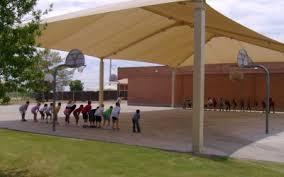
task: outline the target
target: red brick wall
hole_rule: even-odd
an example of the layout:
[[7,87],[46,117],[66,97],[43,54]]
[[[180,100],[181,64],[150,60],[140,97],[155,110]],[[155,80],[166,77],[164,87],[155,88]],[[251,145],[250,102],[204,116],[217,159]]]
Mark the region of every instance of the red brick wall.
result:
[[[128,68],[119,68],[118,73],[119,79],[128,78],[128,104],[133,105],[171,106],[171,68],[163,67],[150,67]],[[243,99],[247,100],[250,99],[251,103],[255,100],[259,102],[259,106],[265,95],[265,83],[264,74],[259,71],[244,71],[246,72],[243,80],[239,81],[233,81],[229,79],[229,72],[228,65],[213,65],[209,66],[206,66],[205,93],[205,103],[208,97],[214,97],[218,98],[222,97],[230,100],[234,98],[238,100]],[[282,68],[278,65],[269,64],[271,71],[271,95],[276,104],[276,108],[284,110],[284,64],[281,64]],[[186,97],[192,98],[192,70],[189,66],[185,68],[182,68],[177,71],[176,81],[175,88],[176,86],[175,101],[176,105],[181,105]]]
[[141,67],[143,68],[119,68],[118,75],[119,80],[123,78],[128,78],[128,105],[140,105],[163,106],[169,106],[171,103],[171,74],[167,67],[145,67],[147,68]]

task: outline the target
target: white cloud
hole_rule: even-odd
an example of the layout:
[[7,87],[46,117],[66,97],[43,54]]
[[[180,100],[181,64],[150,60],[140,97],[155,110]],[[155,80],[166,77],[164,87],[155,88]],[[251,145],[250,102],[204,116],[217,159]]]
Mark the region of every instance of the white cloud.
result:
[[251,0],[244,1],[238,0],[227,0],[222,2],[215,0],[207,0],[208,3],[214,8],[226,16],[260,33],[277,40],[284,42],[283,34],[284,28],[284,21],[283,17],[284,13],[283,11],[284,7],[284,1],[282,0]]

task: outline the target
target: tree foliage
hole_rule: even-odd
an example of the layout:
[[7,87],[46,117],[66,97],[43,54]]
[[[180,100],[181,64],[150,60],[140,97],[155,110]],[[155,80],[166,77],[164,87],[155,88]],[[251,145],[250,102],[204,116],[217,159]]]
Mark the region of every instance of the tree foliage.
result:
[[[54,73],[53,72],[53,68],[58,65],[64,62],[64,58],[61,57],[59,52],[55,52],[47,49],[48,50],[43,50],[41,53],[41,57],[40,68],[44,73],[45,75]],[[75,71],[75,69],[63,68],[59,70],[57,74],[57,86],[56,90],[59,91],[64,91],[64,87],[69,85]],[[52,90],[52,84],[46,81],[43,80],[45,79],[39,78],[41,79],[40,82],[43,83],[40,88],[39,86],[37,89],[38,92],[48,92]]]
[[83,84],[81,81],[82,80],[73,80],[75,81],[71,81],[69,85],[70,89],[70,91],[83,91],[83,87],[84,89]]
[[40,58],[40,54],[36,47],[39,46],[36,41],[36,40],[41,34],[45,27],[45,25],[40,24],[42,15],[46,14],[50,9],[44,12],[35,8],[37,0],[1,0],[0,3],[0,93],[0,98],[3,98],[8,90],[11,91],[17,89],[26,90],[33,89],[38,83],[34,82],[36,78],[43,78],[43,74],[41,70],[39,70]]

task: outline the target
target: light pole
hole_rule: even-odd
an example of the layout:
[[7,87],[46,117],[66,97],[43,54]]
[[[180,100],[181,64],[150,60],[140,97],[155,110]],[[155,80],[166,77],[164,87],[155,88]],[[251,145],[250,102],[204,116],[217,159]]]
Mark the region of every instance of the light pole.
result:
[[76,49],[74,49],[70,51],[67,56],[64,64],[59,65],[53,68],[53,74],[52,72],[53,78],[53,127],[53,131],[56,131],[57,111],[56,113],[56,77],[59,69],[64,68],[62,67],[75,68],[85,67],[85,58],[83,54],[80,50]]
[[262,69],[265,73],[266,83],[266,95],[265,100],[266,108],[265,112],[266,114],[265,129],[265,133],[268,134],[269,134],[269,113],[270,105],[269,101],[270,95],[270,73],[268,68],[263,65],[258,64],[254,64],[250,57],[248,55],[246,50],[241,48],[238,54],[237,61],[239,67],[242,68],[247,68],[251,69],[254,68],[258,68]]

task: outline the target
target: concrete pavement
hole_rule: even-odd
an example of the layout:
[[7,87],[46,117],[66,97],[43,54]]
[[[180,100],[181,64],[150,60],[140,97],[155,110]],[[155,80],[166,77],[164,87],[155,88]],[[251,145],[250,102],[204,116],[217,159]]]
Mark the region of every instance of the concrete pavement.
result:
[[[33,121],[23,122],[19,121],[18,105],[0,107],[0,128],[6,128],[16,130],[67,137],[97,140],[156,148],[167,150],[186,152],[191,152],[191,122],[192,114],[190,110],[175,109],[167,108],[139,107],[132,107],[122,103],[122,112],[120,121],[121,127],[121,131],[114,131],[110,129],[94,129],[78,127],[74,125],[74,118],[69,126],[65,125],[63,118],[60,118],[60,123],[56,132],[52,132],[52,125],[43,122],[35,123]],[[204,131],[205,139],[205,154],[223,155],[238,158],[280,162],[284,162],[284,118],[283,114],[271,114],[270,125],[271,134],[265,135],[264,131],[265,123],[264,119],[265,115],[261,113],[237,112],[221,112],[207,111],[205,114]],[[131,130],[131,114],[138,108],[143,112],[141,114],[142,134],[134,134]],[[114,103],[106,103],[107,107]],[[28,117],[33,117],[29,113]]]

